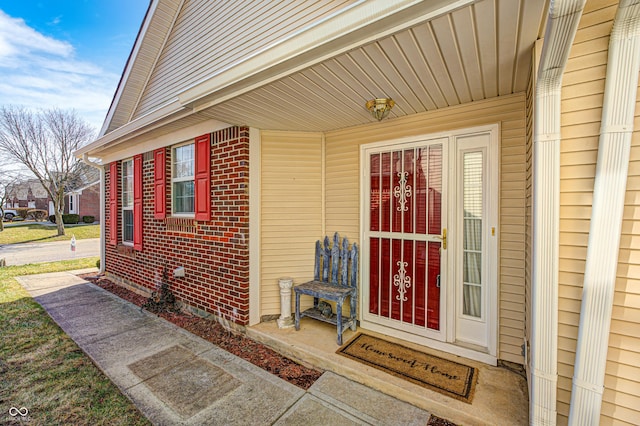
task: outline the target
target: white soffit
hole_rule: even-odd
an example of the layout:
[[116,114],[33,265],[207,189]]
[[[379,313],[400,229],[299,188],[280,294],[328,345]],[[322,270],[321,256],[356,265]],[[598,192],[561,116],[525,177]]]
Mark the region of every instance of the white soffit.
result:
[[[259,80],[242,87],[223,88],[191,104],[196,110],[221,121],[274,130],[328,131],[367,123],[373,120],[363,105],[372,97],[391,97],[397,102],[389,118],[408,115],[524,91],[530,73],[531,49],[542,30],[546,8],[546,0],[482,0],[339,54],[272,81]],[[188,98],[180,96],[181,104]]]

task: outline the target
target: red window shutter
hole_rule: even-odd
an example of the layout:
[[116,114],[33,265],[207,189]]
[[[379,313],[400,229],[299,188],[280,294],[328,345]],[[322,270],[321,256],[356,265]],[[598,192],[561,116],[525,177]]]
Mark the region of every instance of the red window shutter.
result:
[[143,222],[143,183],[142,179],[143,159],[142,153],[133,157],[133,178],[134,200],[133,212],[134,218],[133,242],[135,250],[142,250]]
[[157,219],[164,219],[166,216],[166,153],[165,148],[161,148],[154,151],[154,217]]
[[117,233],[118,225],[117,227],[118,208],[117,204],[118,172],[118,167],[117,162],[112,162],[110,165],[110,178],[109,201],[110,222],[109,225],[109,244],[113,245],[117,245]]
[[211,180],[210,173],[211,165],[210,154],[211,150],[210,139],[210,134],[206,134],[195,138],[195,220],[210,221],[211,213],[211,207],[210,184]]

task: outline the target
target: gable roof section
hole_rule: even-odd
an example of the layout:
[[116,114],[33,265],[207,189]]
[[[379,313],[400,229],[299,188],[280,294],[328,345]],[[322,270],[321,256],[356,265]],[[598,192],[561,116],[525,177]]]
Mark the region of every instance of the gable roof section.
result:
[[128,123],[138,103],[141,92],[147,84],[148,79],[165,44],[168,35],[174,23],[183,0],[162,0],[158,1],[151,1],[148,9],[119,83],[115,95],[100,133],[101,136]]
[[164,0],[152,0],[144,20],[100,134],[105,135],[135,119],[160,108],[181,91],[193,84],[237,63],[297,32],[340,11],[358,0],[324,0],[312,3],[295,0],[276,2],[265,0],[248,2]]
[[292,0],[274,2],[270,0],[254,0],[241,2],[189,2],[185,3],[176,20],[170,35],[150,78],[135,112],[132,118],[137,118],[151,111],[168,99],[177,96],[185,90],[236,65],[323,20],[330,18],[357,2],[353,0],[326,0],[311,2]]

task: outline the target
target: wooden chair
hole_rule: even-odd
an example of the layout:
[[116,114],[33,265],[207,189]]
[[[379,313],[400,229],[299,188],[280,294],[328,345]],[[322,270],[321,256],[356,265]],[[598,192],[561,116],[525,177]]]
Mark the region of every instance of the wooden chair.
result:
[[[298,331],[300,327],[300,319],[305,316],[336,325],[337,329],[337,344],[342,346],[342,332],[350,327],[354,332],[356,328],[357,284],[358,272],[358,248],[355,242],[350,249],[348,239],[343,237],[341,245],[338,233],[336,232],[331,245],[327,235],[322,246],[320,240],[316,241],[315,253],[314,280],[294,287],[295,297],[295,327]],[[302,294],[314,297],[314,306],[300,313],[300,298]],[[336,302],[336,314],[331,313],[319,303],[321,299]],[[350,297],[350,317],[343,322],[342,310],[343,302]]]

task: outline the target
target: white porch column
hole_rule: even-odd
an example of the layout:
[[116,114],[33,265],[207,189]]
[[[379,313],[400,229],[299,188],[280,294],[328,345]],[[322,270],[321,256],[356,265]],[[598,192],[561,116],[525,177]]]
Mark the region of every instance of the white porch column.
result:
[[617,267],[632,135],[640,66],[640,0],[622,0],[619,5],[610,38],[602,116],[590,227],[573,382],[569,420],[569,425],[599,425],[601,408]]
[[586,0],[551,1],[548,20],[536,83],[534,107],[533,192],[532,223],[533,227],[532,280],[531,350],[530,419],[530,425],[556,425],[557,376],[558,256],[559,244],[558,240],[559,226],[560,120],[561,82],[567,60]]

